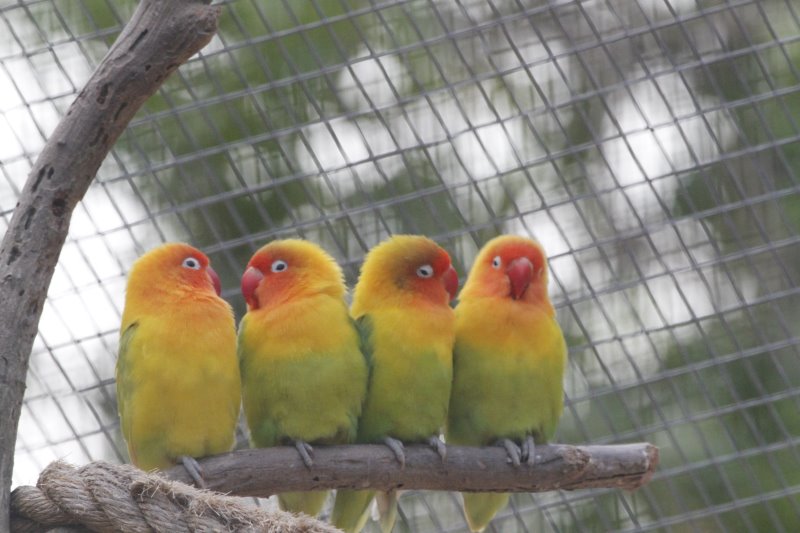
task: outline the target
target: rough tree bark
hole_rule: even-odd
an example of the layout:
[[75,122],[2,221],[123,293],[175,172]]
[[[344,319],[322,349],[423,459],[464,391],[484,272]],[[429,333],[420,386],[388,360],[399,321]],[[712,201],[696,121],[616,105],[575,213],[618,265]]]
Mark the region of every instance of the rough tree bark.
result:
[[[200,460],[209,489],[234,495],[266,497],[279,492],[330,489],[404,489],[517,492],[537,492],[586,488],[615,488],[633,490],[648,482],[658,463],[658,447],[645,443],[607,446],[540,445],[536,447],[536,465],[516,467],[508,464],[505,450],[500,447],[471,447],[449,446],[445,463],[429,446],[406,446],[406,465],[400,468],[392,452],[383,445],[360,445],[317,447],[314,453],[314,465],[307,469],[293,447],[242,450]],[[170,478],[191,484],[189,476],[181,466],[166,472]]]
[[74,207],[83,196],[108,152],[144,101],[155,92],[174,70],[208,43],[216,32],[219,8],[200,0],[142,0],[133,16],[52,134],[30,173],[0,247],[0,396],[0,531],[8,531],[9,494],[17,428],[24,391],[29,357],[49,284],[67,232]]

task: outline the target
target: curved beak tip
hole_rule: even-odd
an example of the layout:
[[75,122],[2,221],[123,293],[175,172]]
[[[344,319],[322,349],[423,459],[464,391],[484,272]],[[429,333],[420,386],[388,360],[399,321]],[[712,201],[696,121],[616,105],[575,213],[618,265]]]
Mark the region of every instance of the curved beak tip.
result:
[[206,269],[207,274],[217,295],[221,295],[221,282],[219,277],[212,267],[208,266]]
[[524,256],[513,260],[506,271],[506,274],[509,279],[511,287],[511,295],[515,300],[522,297],[530,284],[533,276],[533,266],[530,260]]
[[458,276],[454,268],[451,265],[446,272],[443,274],[442,279],[444,286],[450,297],[451,302],[455,298],[458,290]]
[[254,267],[249,267],[244,273],[241,279],[241,292],[250,308],[258,308],[258,300],[255,293],[258,286],[264,277],[263,273]]

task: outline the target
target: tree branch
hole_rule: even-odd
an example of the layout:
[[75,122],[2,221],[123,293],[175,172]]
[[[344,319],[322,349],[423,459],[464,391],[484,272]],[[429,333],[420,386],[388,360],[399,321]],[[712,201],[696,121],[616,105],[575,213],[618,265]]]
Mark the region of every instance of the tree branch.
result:
[[23,398],[29,357],[49,284],[69,227],[72,211],[84,194],[105,157],[135,113],[177,67],[207,44],[216,32],[219,9],[199,0],[142,0],[133,16],[46,143],[28,178],[0,247],[0,402],[0,532],[8,529],[9,492],[18,421]]
[[[648,482],[658,463],[658,448],[647,443],[608,446],[541,445],[536,447],[536,464],[532,467],[523,466],[516,468],[506,462],[506,451],[499,447],[472,447],[448,446],[446,463],[428,446],[415,445],[406,447],[406,465],[401,470],[392,452],[382,445],[362,445],[315,447],[314,466],[307,469],[293,447],[241,450],[200,460],[209,489],[241,496],[266,497],[279,492],[330,489],[403,489],[473,491],[534,492],[588,488],[617,488],[633,490]],[[189,483],[190,479],[181,466],[167,471],[167,477]]]

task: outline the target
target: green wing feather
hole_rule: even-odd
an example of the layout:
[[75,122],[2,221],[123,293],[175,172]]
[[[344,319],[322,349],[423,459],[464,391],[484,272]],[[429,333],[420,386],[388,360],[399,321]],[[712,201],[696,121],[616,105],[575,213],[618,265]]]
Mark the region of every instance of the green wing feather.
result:
[[130,382],[130,346],[138,328],[138,322],[134,322],[123,332],[120,338],[117,363],[116,368],[116,381],[118,412],[120,418],[121,428],[124,436],[130,443],[130,416],[132,385]]
[[372,337],[373,327],[372,320],[369,315],[364,315],[356,319],[351,319],[355,328],[359,336],[359,348],[366,361],[369,371],[371,372],[373,365],[373,355],[374,349],[372,341]]

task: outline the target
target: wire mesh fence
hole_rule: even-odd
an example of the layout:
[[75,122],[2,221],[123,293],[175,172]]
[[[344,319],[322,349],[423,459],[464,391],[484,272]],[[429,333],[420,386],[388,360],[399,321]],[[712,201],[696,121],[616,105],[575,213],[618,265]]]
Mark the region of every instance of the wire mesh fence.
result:
[[[800,523],[800,180],[800,9],[790,0],[669,1],[373,0],[238,0],[224,3],[219,35],[148,101],[109,156],[75,215],[47,300],[33,351],[15,458],[14,484],[30,484],[51,459],[126,461],[117,420],[113,376],[126,273],[136,255],[165,240],[185,240],[208,252],[239,317],[244,309],[237,282],[250,253],[269,239],[298,235],[319,242],[339,259],[351,284],[366,250],[390,233],[427,233],[450,251],[460,275],[465,273],[481,244],[498,233],[516,233],[539,238],[551,258],[551,293],[570,348],[566,407],[556,440],[567,443],[610,443],[646,440],[661,446],[662,466],[649,486],[633,494],[605,490],[516,495],[489,527],[493,531],[640,530],[798,531]],[[5,229],[27,173],[47,137],[129,17],[136,3],[98,0],[0,2],[0,224]],[[410,491],[401,497],[399,531],[465,531],[456,494]]]

